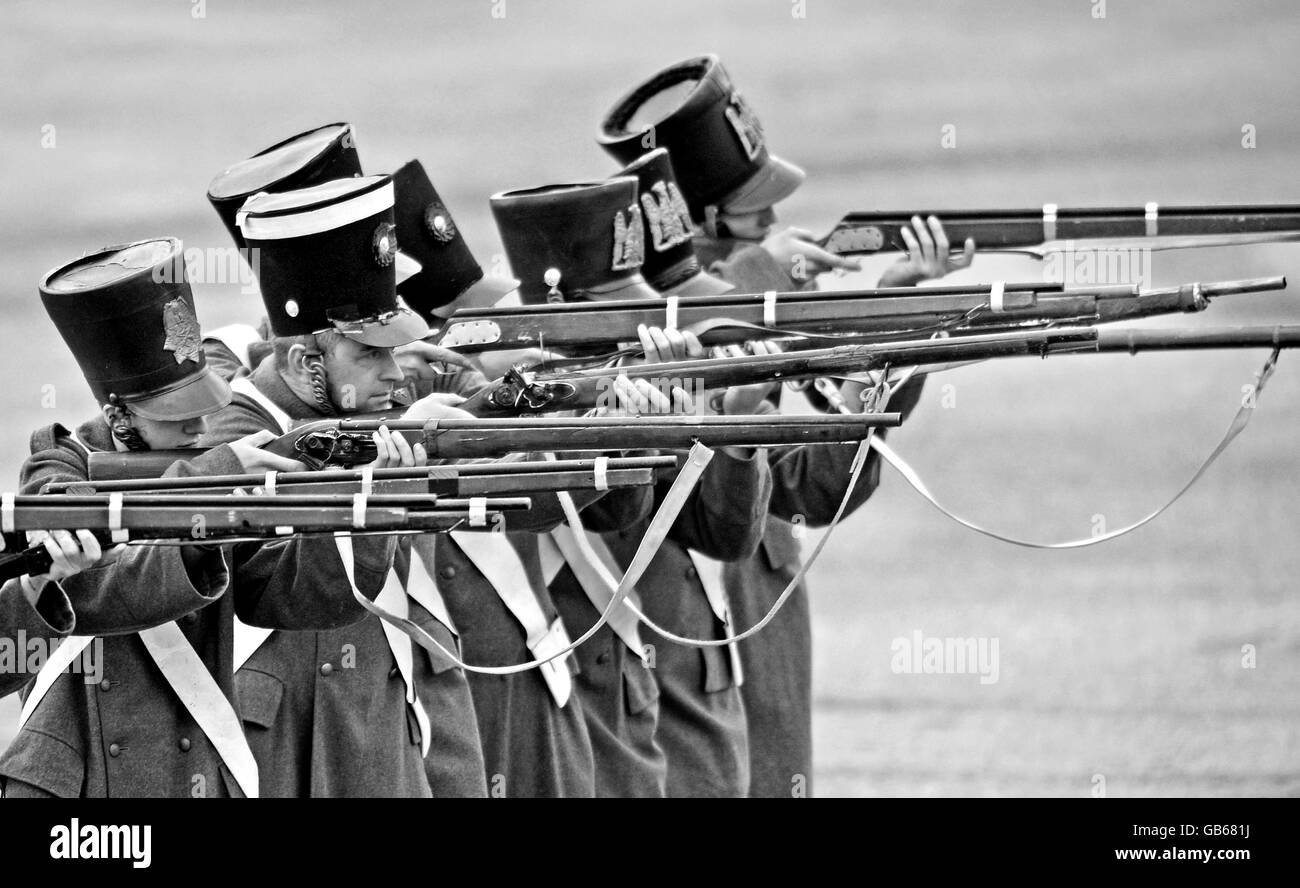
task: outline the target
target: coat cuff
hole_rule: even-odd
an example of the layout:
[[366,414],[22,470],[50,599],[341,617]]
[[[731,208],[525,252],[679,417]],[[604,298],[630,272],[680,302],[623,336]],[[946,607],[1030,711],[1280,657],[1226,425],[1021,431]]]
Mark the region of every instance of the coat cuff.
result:
[[770,489],[765,480],[769,477],[767,453],[760,448],[744,458],[722,451],[716,451],[701,481],[699,493],[709,512],[716,515],[720,523],[750,525],[760,522],[767,512]]

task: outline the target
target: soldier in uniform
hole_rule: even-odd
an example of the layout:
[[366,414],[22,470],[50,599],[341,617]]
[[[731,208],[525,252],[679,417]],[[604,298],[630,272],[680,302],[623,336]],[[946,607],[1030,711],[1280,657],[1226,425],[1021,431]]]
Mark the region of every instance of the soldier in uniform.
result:
[[[268,796],[484,796],[487,785],[466,677],[443,650],[414,645],[409,637],[373,615],[342,631],[314,633],[243,633],[236,667],[246,732],[266,778]],[[293,421],[391,409],[393,391],[404,379],[392,350],[428,334],[425,322],[396,301],[397,254],[393,183],[389,176],[357,176],[248,198],[239,211],[238,226],[258,277],[272,335],[269,351],[251,371],[242,370],[233,379],[234,401],[213,420],[206,442],[214,445],[264,428],[282,434]],[[404,538],[378,600],[383,608],[411,619],[448,652],[458,650],[453,625],[433,580],[431,554]],[[375,439],[385,465],[423,465],[423,448],[386,434]],[[422,401],[403,414],[408,418],[432,418],[445,408]],[[209,340],[208,349],[228,363],[242,363],[224,341]]]
[[[617,615],[577,652],[582,667],[578,682],[596,757],[597,791],[599,795],[743,796],[748,786],[745,716],[737,688],[739,677],[725,647],[690,648],[664,642],[647,648],[630,613]],[[659,297],[640,274],[645,236],[636,178],[629,176],[594,183],[549,186],[495,195],[491,205],[525,303]],[[637,587],[641,607],[651,619],[680,636],[724,639],[727,616],[711,560],[747,556],[760,537],[770,483],[764,459],[749,448],[725,448],[718,452]],[[562,533],[556,535],[552,591],[573,633],[587,631],[610,598]],[[598,554],[619,570],[626,569],[650,522],[648,515],[632,526],[590,538]],[[677,331],[642,330],[648,361],[675,360],[704,355],[697,338]],[[627,400],[643,399],[656,410],[691,409],[681,392],[671,397],[640,382],[636,390],[623,392]],[[730,412],[747,413],[748,388],[728,391]],[[656,504],[668,487],[656,491]]]
[[[228,546],[130,547],[61,581],[73,612],[49,623],[59,637],[77,630],[54,654],[26,693],[22,730],[0,760],[7,796],[123,796],[254,795],[258,772],[241,733],[231,663],[234,614],[254,624],[288,628],[341,626],[365,614],[354,598],[318,593],[316,586],[343,577],[344,567],[328,540],[303,539]],[[205,417],[230,402],[230,387],[206,366],[178,239],[155,239],[97,251],[51,272],[41,283],[41,298],[103,407],[100,415],[71,431],[57,424],[36,431],[22,474],[23,491],[34,494],[51,482],[87,480],[89,453],[104,450],[144,450],[192,446],[205,427]],[[169,475],[292,469],[301,465],[256,448],[270,436],[256,436],[171,467]],[[378,591],[371,560],[386,553],[372,546],[358,547],[356,571],[370,596]],[[91,644],[102,644],[101,667],[84,661],[80,676],[61,672]],[[85,559],[94,554],[90,540],[83,540]],[[67,553],[54,564],[68,573]],[[98,682],[87,685],[84,676],[94,670]]]
[[[815,287],[815,274],[831,269],[858,270],[858,262],[822,250],[809,230],[791,227],[774,233],[775,205],[799,187],[805,175],[801,169],[769,151],[759,119],[731,81],[716,55],[683,60],[651,77],[619,100],[603,121],[598,141],[616,159],[627,164],[642,151],[645,133],[652,127],[656,144],[668,151],[696,234],[693,247],[708,271],[742,292],[789,291]],[[811,621],[806,587],[802,583],[767,628],[740,644],[746,679],[743,691],[750,722],[751,795],[763,797],[803,796],[811,792]],[[839,480],[849,477],[856,444],[769,448],[773,482],[771,509],[761,547],[752,558],[727,564],[724,578],[740,626],[746,628],[762,619],[799,570],[802,528],[828,525],[845,493]],[[912,231],[903,231],[910,254],[886,271],[878,286],[907,286],[970,264],[975,245],[968,240],[963,256],[951,257],[940,222],[914,219]],[[873,451],[846,503],[846,516],[866,501],[879,482],[880,457]],[[889,407],[909,414],[921,393],[921,376],[895,391]],[[853,412],[862,412],[865,384],[846,381],[837,396]],[[758,412],[778,410],[779,393]],[[823,407],[829,406],[811,391],[810,398]]]
[[[487,666],[526,661],[568,638],[539,577],[533,533],[487,534],[461,533],[437,536],[428,552],[438,563],[436,581],[448,621],[457,627],[466,660]],[[473,674],[476,714],[493,795],[591,795],[590,747],[577,703],[568,704],[569,667],[561,660],[538,669],[510,676]],[[398,261],[406,259],[413,274],[398,276],[397,288],[406,304],[433,324],[459,307],[492,304],[516,287],[516,281],[484,273],[467,247],[455,221],[418,161],[411,161],[394,173],[395,219],[401,239]],[[419,340],[393,350],[413,395],[442,398],[454,404],[487,382],[479,373],[455,366],[452,372],[435,371],[428,362],[446,357],[445,351]],[[510,527],[526,530],[553,526],[561,519],[558,505],[536,500],[533,511]],[[576,495],[581,508],[593,495]]]

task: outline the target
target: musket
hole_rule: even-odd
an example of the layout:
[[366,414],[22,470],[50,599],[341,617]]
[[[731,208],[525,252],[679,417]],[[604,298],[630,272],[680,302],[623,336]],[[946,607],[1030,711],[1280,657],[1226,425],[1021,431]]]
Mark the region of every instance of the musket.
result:
[[[635,416],[516,418],[518,414],[543,410],[503,410],[472,398],[474,405],[497,414],[488,418],[419,420],[381,419],[312,421],[294,428],[262,449],[302,462],[312,468],[335,467],[348,468],[373,462],[377,455],[371,436],[382,426],[414,443],[423,443],[430,458],[457,459],[499,456],[516,452],[661,450],[688,450],[696,441],[711,446],[756,446],[857,441],[868,436],[872,427],[896,426],[902,421],[898,413],[824,417],[812,416],[761,417],[750,416],[641,415]],[[89,473],[92,480],[157,477],[177,460],[192,460],[206,451],[199,449],[137,452],[96,452],[89,454]],[[612,392],[597,393],[593,382],[590,407],[615,404]]]
[[902,228],[910,228],[912,216],[940,218],[950,243],[959,249],[966,238],[973,238],[979,251],[1026,253],[1040,257],[1076,244],[1087,250],[1102,247],[1164,249],[1300,241],[1300,205],[1244,205],[1165,207],[1150,202],[1141,207],[1111,208],[1062,208],[1047,203],[1040,209],[1000,210],[949,210],[854,212],[845,215],[819,243],[827,250],[841,255],[866,254],[907,249],[901,235]]
[[531,508],[530,498],[440,499],[428,496],[293,496],[143,495],[127,497],[119,493],[88,496],[58,495],[15,496],[7,493],[0,497],[0,550],[0,581],[28,574],[43,574],[53,563],[44,545],[27,546],[26,530],[88,529],[106,546],[124,542],[163,541],[181,545],[213,545],[254,540],[272,540],[291,535],[317,535],[342,531],[356,534],[428,533],[464,529],[492,529],[505,512]]
[[1244,280],[1188,284],[1141,290],[1135,285],[1063,288],[1059,283],[1013,283],[921,288],[917,287],[685,297],[675,299],[609,301],[458,310],[438,334],[437,344],[468,353],[499,349],[543,347],[569,355],[607,353],[636,339],[639,324],[694,332],[705,345],[733,344],[759,338],[799,337],[789,341],[793,347],[812,347],[887,333],[912,334],[940,330],[958,334],[1064,323],[1107,323],[1174,313],[1204,311],[1213,298],[1284,289],[1286,277],[1277,276]]
[[786,353],[547,372],[516,368],[459,406],[479,415],[514,415],[589,408],[607,397],[617,376],[644,379],[657,386],[693,381],[697,388],[712,389],[770,381],[791,380],[861,373],[872,370],[981,361],[986,359],[1068,353],[1238,348],[1293,348],[1300,344],[1300,326],[1209,328],[1185,330],[1121,330],[1081,326],[841,346]]
[[368,473],[354,469],[259,474],[247,474],[59,482],[46,485],[42,492],[80,494],[121,492],[127,495],[168,492],[253,490],[272,486],[275,492],[328,493],[356,487],[369,480],[372,493],[421,492],[449,497],[469,497],[515,495],[567,491],[628,488],[653,484],[657,472],[675,469],[677,462],[673,456],[640,457],[541,461],[449,465],[377,469]]

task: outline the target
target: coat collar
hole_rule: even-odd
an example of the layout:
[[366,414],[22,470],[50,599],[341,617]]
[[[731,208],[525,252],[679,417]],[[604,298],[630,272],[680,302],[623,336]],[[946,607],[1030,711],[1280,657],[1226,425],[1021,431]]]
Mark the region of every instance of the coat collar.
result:
[[274,354],[268,354],[251,374],[251,380],[258,390],[294,420],[308,420],[329,418],[317,409],[315,405],[307,403],[297,396],[284,380],[277,369]]

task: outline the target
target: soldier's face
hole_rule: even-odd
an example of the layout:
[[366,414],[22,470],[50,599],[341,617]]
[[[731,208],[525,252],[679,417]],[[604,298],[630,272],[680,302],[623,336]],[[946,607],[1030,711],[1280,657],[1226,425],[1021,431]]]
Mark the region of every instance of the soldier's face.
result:
[[131,418],[132,423],[150,449],[157,450],[197,447],[198,440],[207,430],[207,421],[204,416],[180,421],[166,421],[149,419],[133,414]]
[[719,213],[718,221],[724,225],[730,236],[738,239],[760,241],[764,239],[770,232],[777,219],[774,207],[768,207],[760,210],[742,214]]
[[393,391],[405,378],[395,359],[392,348],[372,347],[342,337],[324,358],[333,402],[346,412],[371,412],[391,409]]

